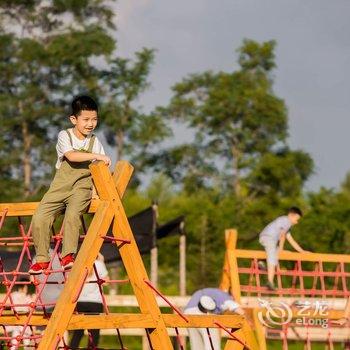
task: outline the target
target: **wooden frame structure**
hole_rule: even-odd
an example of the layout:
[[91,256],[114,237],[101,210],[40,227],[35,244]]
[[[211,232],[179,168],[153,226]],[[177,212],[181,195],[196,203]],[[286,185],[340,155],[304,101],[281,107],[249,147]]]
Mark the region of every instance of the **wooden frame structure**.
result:
[[[238,258],[259,259],[266,260],[266,255],[265,251],[250,250],[236,249],[237,244],[238,234],[236,229],[226,229],[225,236],[226,249],[220,285],[220,289],[229,292],[236,301],[241,302],[242,297],[241,292],[241,286],[238,262]],[[333,254],[309,253],[301,253],[286,251],[281,251],[279,254],[279,260],[290,260],[295,261],[300,259],[306,261],[320,264],[319,268],[322,273],[322,263],[350,263],[350,255]],[[248,314],[251,318],[253,322],[256,335],[260,350],[267,350],[266,337],[266,329],[259,319],[258,314],[266,315],[266,309],[253,306]],[[338,320],[344,318],[349,318],[350,312],[350,297],[347,297],[347,302],[345,310],[334,310],[330,309],[326,318],[329,320]],[[337,338],[337,341],[350,341],[350,323],[341,331],[335,329],[334,338]],[[298,308],[291,306],[293,318],[298,318]],[[284,299],[279,297],[268,296],[269,300],[276,299]],[[318,315],[309,317],[315,319],[320,318]],[[347,291],[346,282],[342,281],[343,285]],[[329,349],[333,349],[333,345],[329,344]],[[304,349],[309,350],[309,345]],[[326,329],[325,333],[329,332]]]
[[[147,273],[126,216],[122,202],[122,198],[133,172],[133,167],[125,161],[117,162],[113,176],[105,164],[101,162],[94,162],[90,167],[93,179],[100,199],[92,201],[88,213],[95,213],[84,240],[77,255],[75,262],[50,318],[34,314],[29,323],[31,325],[45,325],[46,329],[38,347],[39,350],[52,350],[56,349],[65,331],[74,329],[135,328],[145,328],[153,350],[167,350],[174,349],[167,331],[167,327],[190,328],[224,328],[231,333],[224,350],[259,349],[254,334],[247,321],[242,316],[214,315],[198,315],[162,314],[156,300],[155,293],[150,287]],[[121,314],[79,315],[73,314],[81,289],[91,269],[111,225],[115,241],[118,245],[119,252],[139,306],[140,314]],[[32,216],[38,203],[18,203],[16,204],[0,204],[0,212],[5,210],[7,216]],[[23,325],[25,321],[25,316],[0,316],[0,323],[4,325]]]

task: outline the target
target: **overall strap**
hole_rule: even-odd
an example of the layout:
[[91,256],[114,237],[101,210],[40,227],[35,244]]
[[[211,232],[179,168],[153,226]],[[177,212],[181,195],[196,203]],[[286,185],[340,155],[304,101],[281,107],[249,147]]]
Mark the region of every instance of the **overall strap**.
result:
[[69,129],[66,130],[66,131],[69,137],[70,143],[73,148],[72,134],[71,136],[71,133],[69,131]]
[[96,136],[93,134],[92,134],[90,139],[88,148],[87,152],[92,153],[92,151],[95,139],[96,139]]

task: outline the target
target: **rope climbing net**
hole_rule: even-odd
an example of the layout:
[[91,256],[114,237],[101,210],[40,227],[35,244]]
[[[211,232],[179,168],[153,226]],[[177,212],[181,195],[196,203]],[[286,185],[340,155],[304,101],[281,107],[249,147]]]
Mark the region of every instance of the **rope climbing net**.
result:
[[312,344],[317,343],[327,349],[335,349],[335,343],[343,343],[346,349],[350,348],[350,329],[348,324],[341,326],[333,321],[344,317],[344,309],[346,300],[350,300],[350,256],[337,254],[298,253],[286,251],[280,252],[278,265],[276,269],[276,277],[277,283],[275,291],[268,290],[265,285],[267,281],[267,272],[262,263],[267,258],[264,251],[236,249],[237,230],[226,230],[226,252],[220,288],[224,290],[230,290],[236,300],[243,298],[253,307],[254,326],[258,336],[259,349],[266,350],[266,338],[281,344],[283,350],[292,349],[295,342],[307,350],[311,349]]
[[[166,328],[174,328],[179,348],[185,349],[178,329],[183,328],[219,328],[229,336],[224,349],[258,349],[255,337],[248,322],[242,316],[214,315],[185,315],[162,294],[149,280],[121,201],[133,170],[128,162],[118,162],[113,175],[104,164],[97,162],[90,166],[93,179],[100,199],[92,202],[88,212],[94,215],[88,228],[81,237],[81,245],[72,269],[68,273],[60,265],[61,257],[60,253],[62,240],[64,233],[61,226],[57,233],[53,232],[51,246],[51,260],[49,266],[41,276],[29,277],[28,267],[33,261],[33,243],[31,234],[30,219],[39,203],[0,204],[0,226],[1,230],[0,247],[5,251],[18,248],[18,258],[12,267],[5,258],[0,261],[0,273],[3,292],[0,303],[0,324],[2,331],[0,339],[9,349],[27,349],[36,348],[40,350],[71,349],[63,336],[66,330],[88,329],[115,329],[115,344],[121,349],[126,349],[120,334],[120,328],[144,328],[151,349],[158,350],[174,349]],[[116,313],[109,309],[102,287],[116,283],[130,283],[139,305],[140,313]],[[113,244],[118,250],[128,278],[121,280],[113,280],[100,276],[96,263],[96,258],[103,244]],[[98,288],[103,306],[103,312],[98,314],[76,313],[75,308],[85,283],[93,284]],[[31,299],[19,300],[16,295],[16,289],[28,285],[35,290]],[[173,313],[165,314],[161,312],[156,300],[156,294],[166,301]],[[48,289],[51,285],[60,289],[56,299],[48,300]],[[89,333],[89,348],[98,349],[95,345]],[[208,330],[208,335],[212,349],[214,348]],[[113,234],[109,235],[110,227]]]

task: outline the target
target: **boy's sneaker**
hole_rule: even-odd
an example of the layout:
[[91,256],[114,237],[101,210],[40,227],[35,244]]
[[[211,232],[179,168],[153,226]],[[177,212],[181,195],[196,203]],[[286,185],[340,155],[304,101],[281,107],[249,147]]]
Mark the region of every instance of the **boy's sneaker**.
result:
[[266,286],[269,291],[276,291],[276,289],[273,283],[269,282],[267,282]]
[[64,270],[66,270],[71,269],[73,265],[75,260],[74,255],[73,253],[67,255],[62,258],[61,264]]
[[36,263],[31,265],[28,272],[32,275],[37,275],[43,273],[49,266],[49,262],[38,262]]

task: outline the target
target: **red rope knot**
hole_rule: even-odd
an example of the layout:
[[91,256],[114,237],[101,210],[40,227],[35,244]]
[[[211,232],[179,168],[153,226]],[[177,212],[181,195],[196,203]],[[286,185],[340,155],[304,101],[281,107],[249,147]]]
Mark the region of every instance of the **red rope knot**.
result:
[[29,302],[29,308],[30,306],[33,310],[36,306],[35,302],[31,302],[30,304]]
[[10,284],[10,281],[6,280],[1,283],[5,286],[10,286],[11,282]]
[[23,336],[19,335],[14,338],[19,342],[23,339]]
[[14,270],[13,269],[12,274],[13,276],[17,276],[18,275],[18,271]]
[[105,280],[100,278],[97,279],[97,283],[100,287],[101,286],[105,283]]
[[32,282],[32,283],[34,286],[38,286],[40,283],[41,282],[37,279],[34,279]]
[[53,236],[54,241],[61,241],[63,236],[61,234],[57,234]]

